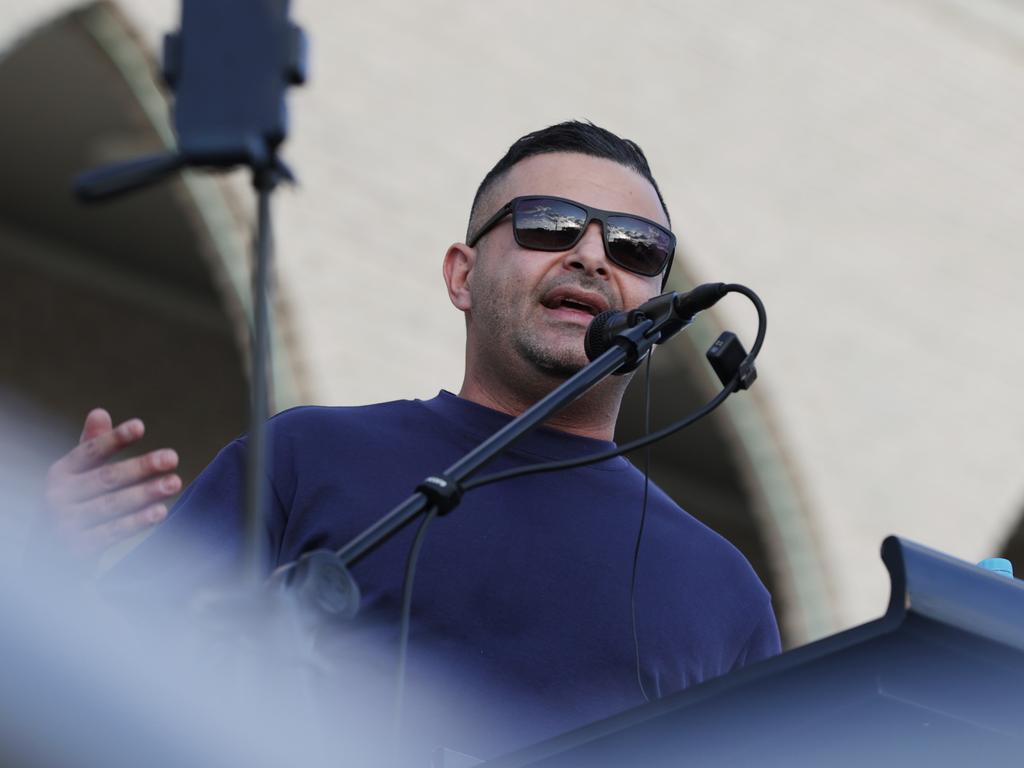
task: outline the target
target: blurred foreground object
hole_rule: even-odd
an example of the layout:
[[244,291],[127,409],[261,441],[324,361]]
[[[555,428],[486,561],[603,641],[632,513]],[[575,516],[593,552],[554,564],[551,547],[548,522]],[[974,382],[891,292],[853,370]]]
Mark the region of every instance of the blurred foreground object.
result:
[[[1024,681],[1024,584],[904,540],[888,538],[882,553],[892,581],[892,596],[885,617],[488,763],[495,766],[825,765],[969,765],[1018,757],[1024,745],[1024,713],[1017,700]],[[266,621],[258,643],[220,645],[225,654],[211,653],[219,633],[210,626],[127,621],[85,592],[74,590],[55,562],[27,590],[17,590],[15,579],[0,580],[0,607],[6,619],[0,637],[0,752],[4,765],[97,766],[328,765],[373,763],[391,751],[386,717],[376,722],[361,709],[380,684],[371,671],[350,667],[342,679],[321,668],[286,609]],[[426,766],[429,758],[419,738],[403,765]],[[310,685],[322,676],[331,681],[312,697]]]
[[[337,694],[311,695],[312,686],[324,677],[305,635],[287,607],[279,604],[247,624],[237,620],[227,633],[214,623],[176,620],[158,612],[128,617],[110,607],[56,560],[33,563],[25,573],[0,580],[0,609],[5,617],[0,643],[0,762],[5,766],[126,766],[256,766],[367,764],[384,739],[363,716],[354,727],[352,707],[376,681],[351,670]],[[258,623],[263,631],[246,642],[238,642],[241,628]],[[220,609],[225,622],[234,618]]]

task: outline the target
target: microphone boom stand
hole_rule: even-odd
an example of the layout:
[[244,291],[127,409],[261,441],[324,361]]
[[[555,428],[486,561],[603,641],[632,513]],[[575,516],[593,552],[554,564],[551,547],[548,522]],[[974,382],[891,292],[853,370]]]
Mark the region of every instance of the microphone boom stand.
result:
[[414,520],[436,508],[439,514],[446,514],[456,507],[461,499],[463,482],[532,429],[549,419],[552,414],[575,400],[612,373],[632,370],[654,346],[680,330],[692,319],[692,313],[684,317],[671,310],[657,313],[654,317],[637,314],[635,324],[617,333],[610,347],[579,371],[440,474],[426,478],[412,495],[339,550],[314,550],[303,555],[296,561],[280,566],[270,576],[270,586],[291,592],[299,603],[314,614],[351,618],[359,611],[359,589],[349,569],[398,533]]

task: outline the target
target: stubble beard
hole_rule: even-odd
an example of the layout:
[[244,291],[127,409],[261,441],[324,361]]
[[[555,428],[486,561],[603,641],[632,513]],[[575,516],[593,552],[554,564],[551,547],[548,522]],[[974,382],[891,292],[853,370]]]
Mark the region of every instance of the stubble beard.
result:
[[[480,305],[489,309],[479,320],[482,324],[483,337],[496,341],[503,338],[504,343],[497,344],[496,348],[510,350],[536,372],[549,379],[567,379],[586,366],[583,338],[584,328],[579,328],[579,339],[563,338],[545,338],[543,330],[534,327],[515,308],[523,306],[514,294],[499,288],[493,288],[481,297]],[[503,374],[515,375],[513,371],[507,366],[498,365]],[[533,297],[527,306],[539,306],[539,302]]]
[[573,349],[566,345],[545,344],[528,330],[517,334],[513,340],[514,345],[522,357],[539,371],[552,378],[567,379],[581,370],[585,364],[582,359],[583,349],[583,343],[581,338],[578,349]]
[[[577,344],[567,338],[563,340],[545,340],[525,329],[513,337],[512,342],[521,359],[527,361],[536,375],[522,390],[528,400],[534,402],[545,396],[566,380],[577,373],[589,363],[585,355],[582,328]],[[592,418],[595,413],[608,412],[614,423],[625,387],[633,374],[606,378],[561,411],[559,418],[565,419]]]
[[[515,292],[489,286],[489,290],[477,292],[477,307],[487,307],[486,313],[478,313],[474,320],[479,354],[476,362],[486,367],[480,372],[488,382],[487,389],[506,392],[524,404],[534,403],[588,364],[584,349],[585,327],[568,324],[562,330],[557,323],[545,322],[543,316],[532,315],[529,307],[540,307],[537,296],[525,304]],[[594,411],[594,398],[612,397],[610,408],[617,409],[625,385],[629,379],[629,375],[609,378],[568,407],[564,412],[583,409],[590,413]],[[606,394],[599,396],[597,388]]]

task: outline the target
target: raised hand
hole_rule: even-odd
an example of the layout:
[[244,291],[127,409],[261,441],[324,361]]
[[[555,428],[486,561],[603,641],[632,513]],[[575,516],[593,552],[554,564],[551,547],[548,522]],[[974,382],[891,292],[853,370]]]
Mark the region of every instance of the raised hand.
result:
[[165,500],[179,491],[183,482],[174,471],[178,464],[178,456],[173,449],[158,449],[137,457],[112,462],[116,455],[143,437],[145,428],[141,419],[131,419],[114,427],[109,413],[100,407],[87,414],[79,444],[50,467],[46,480],[45,498],[50,526],[71,549],[87,558],[98,558],[107,548],[164,520],[168,511]]

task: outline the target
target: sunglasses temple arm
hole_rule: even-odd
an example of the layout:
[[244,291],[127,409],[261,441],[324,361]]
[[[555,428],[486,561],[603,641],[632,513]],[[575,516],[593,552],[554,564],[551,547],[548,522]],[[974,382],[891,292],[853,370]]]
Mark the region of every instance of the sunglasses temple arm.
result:
[[482,225],[476,233],[468,237],[466,244],[472,247],[500,221],[506,216],[512,213],[513,209],[512,203],[508,203],[500,209],[489,219]]

